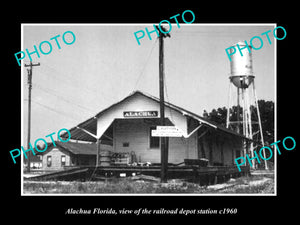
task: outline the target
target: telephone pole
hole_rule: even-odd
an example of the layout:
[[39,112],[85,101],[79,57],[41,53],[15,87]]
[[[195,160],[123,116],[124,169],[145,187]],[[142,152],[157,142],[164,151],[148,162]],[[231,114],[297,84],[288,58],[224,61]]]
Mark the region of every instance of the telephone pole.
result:
[[[159,83],[160,103],[160,124],[161,126],[165,126],[165,119],[164,100],[164,40],[162,40],[166,37],[170,37],[169,33],[162,33],[157,26],[156,26],[159,31]],[[169,138],[167,137],[160,137],[160,141],[161,159],[161,182],[167,182],[168,159],[168,146]],[[166,31],[162,26],[161,29],[165,32],[167,32]]]
[[[27,69],[28,75],[28,109],[28,129],[27,138],[27,142],[28,150],[30,147],[30,136],[31,118],[31,98],[32,80],[32,70],[33,66],[40,66],[40,63],[34,64],[30,61],[30,63],[29,65],[25,64],[25,67],[29,67],[31,68]],[[27,157],[27,172],[30,172],[30,152]]]

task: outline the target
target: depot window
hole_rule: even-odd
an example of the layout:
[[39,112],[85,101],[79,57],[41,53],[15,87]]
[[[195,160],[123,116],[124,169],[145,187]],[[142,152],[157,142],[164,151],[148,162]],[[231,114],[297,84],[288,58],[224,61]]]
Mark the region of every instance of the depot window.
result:
[[66,164],[66,157],[67,156],[63,155],[61,157],[61,166],[65,166]]
[[158,137],[154,137],[151,135],[152,131],[152,130],[156,130],[156,127],[150,127],[149,138],[149,140],[150,146],[148,147],[153,148],[159,148],[160,144],[160,138]]
[[52,163],[52,157],[51,156],[47,156],[47,167],[51,167]]

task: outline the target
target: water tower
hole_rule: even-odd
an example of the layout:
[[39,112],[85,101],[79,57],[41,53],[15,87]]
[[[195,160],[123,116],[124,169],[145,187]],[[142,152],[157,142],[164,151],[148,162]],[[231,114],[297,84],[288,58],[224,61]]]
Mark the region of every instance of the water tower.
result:
[[[264,140],[263,138],[261,121],[255,87],[255,77],[253,73],[252,53],[245,48],[242,53],[243,57],[237,50],[235,54],[231,55],[230,68],[228,104],[227,122],[226,124],[227,128],[234,130],[252,140],[257,140],[256,143],[244,141],[243,156],[247,154],[253,158],[254,154],[253,150],[259,147],[257,142],[261,143],[261,146],[264,146]],[[242,41],[233,46],[238,49],[237,44],[243,49],[246,45]],[[252,160],[253,167],[257,169],[256,160]],[[255,112],[256,110],[256,117],[256,122],[252,116]],[[267,168],[267,163],[264,159],[266,170]],[[264,158],[266,158],[265,151],[263,151]],[[234,48],[230,48],[231,54]],[[249,45],[250,50],[253,49]]]

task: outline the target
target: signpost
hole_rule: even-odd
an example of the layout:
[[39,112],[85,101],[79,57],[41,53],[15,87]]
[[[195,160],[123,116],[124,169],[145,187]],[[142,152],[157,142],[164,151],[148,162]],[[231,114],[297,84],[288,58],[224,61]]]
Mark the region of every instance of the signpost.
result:
[[[166,34],[165,32],[166,30],[162,27],[161,27],[164,31],[164,34],[163,32],[159,32],[159,80],[160,110],[160,124],[161,126],[165,126],[165,110],[164,91],[164,43],[163,39],[166,37],[170,37],[170,34]],[[168,147],[169,141],[168,137],[160,137],[160,141],[161,159],[161,183],[163,183],[167,182],[168,159]]]

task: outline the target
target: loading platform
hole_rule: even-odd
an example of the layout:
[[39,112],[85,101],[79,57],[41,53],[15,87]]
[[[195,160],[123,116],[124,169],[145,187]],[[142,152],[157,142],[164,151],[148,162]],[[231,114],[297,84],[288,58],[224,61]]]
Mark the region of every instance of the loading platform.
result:
[[[69,168],[64,170],[36,176],[23,179],[28,180],[57,180],[72,181],[76,180],[83,181],[89,181],[102,180],[106,178],[117,177],[126,177],[140,175],[140,174],[147,175],[160,178],[161,166],[127,166],[103,166],[99,167],[93,166],[84,166],[73,168]],[[236,166],[209,166],[205,167],[186,165],[181,166],[168,166],[168,179],[183,179],[203,185],[210,184],[221,183],[233,177],[238,177],[251,174],[250,173],[249,167],[241,167],[241,171],[239,172]]]

